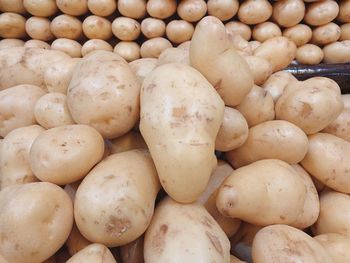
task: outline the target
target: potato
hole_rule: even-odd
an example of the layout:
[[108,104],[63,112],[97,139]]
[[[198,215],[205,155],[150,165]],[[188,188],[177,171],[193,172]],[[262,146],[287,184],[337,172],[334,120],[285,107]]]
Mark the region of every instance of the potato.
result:
[[279,159],[291,164],[297,164],[304,158],[308,150],[308,138],[302,130],[290,122],[277,120],[272,120],[261,123],[249,129],[249,134],[247,139],[242,146],[232,151],[226,153],[227,160],[236,168],[238,168],[262,159]]
[[341,25],[340,30],[341,30],[341,34],[339,40],[350,40],[350,23],[346,23],[346,24]]
[[194,22],[198,21],[205,16],[205,15],[207,11],[207,5],[205,1],[201,0],[181,0],[177,8],[177,12],[180,18],[189,22]]
[[24,47],[29,48],[34,48],[47,49],[51,49],[50,43],[49,45],[48,43],[44,41],[31,39],[32,40],[29,40],[24,43]]
[[4,240],[0,244],[0,253],[4,258],[10,262],[20,262],[31,263],[42,262],[54,254],[64,243],[68,236],[72,226],[73,220],[73,210],[72,203],[69,197],[62,188],[53,184],[44,182],[32,183],[7,187],[0,192],[0,207],[1,211],[0,220],[0,233]]
[[46,18],[38,17],[34,17],[34,16],[29,18],[26,22],[25,27],[27,33],[32,39],[36,39],[46,41],[52,40],[54,37],[50,30],[50,20]]
[[118,54],[128,62],[136,60],[140,58],[140,46],[136,43],[138,42],[124,41],[120,41],[114,48],[114,52]]
[[142,83],[145,77],[157,66],[158,60],[154,58],[142,58],[133,61],[129,63],[129,65],[132,71],[133,71],[140,83]]
[[176,8],[177,4],[175,0],[148,0],[146,8],[148,13],[151,17],[162,19],[163,19],[167,18],[171,16],[176,12]]
[[1,185],[1,189],[5,188],[5,187],[17,184],[22,184],[39,181],[38,180],[33,173],[30,167],[29,160],[29,152],[32,144],[35,139],[38,135],[44,131],[44,129],[37,125],[33,125],[16,129],[9,133],[4,139],[1,143],[0,152],[0,163]]
[[165,49],[173,47],[169,40],[165,39],[167,38],[159,37],[155,37],[157,38],[153,38],[146,41],[142,44],[140,49],[141,57],[144,58],[158,58],[159,56]]
[[233,35],[241,35],[245,40],[249,41],[251,37],[252,33],[252,32],[249,26],[241,22],[237,21],[231,21],[227,23],[226,22],[225,26],[227,33]]
[[15,39],[7,38],[8,39],[4,39],[0,40],[0,49],[10,48],[15,47],[19,47],[24,46],[24,41],[19,39]]
[[255,85],[249,93],[239,105],[235,107],[238,111],[240,111],[247,121],[249,128],[260,123],[268,121],[274,119],[275,115],[274,107],[274,103],[271,95],[265,90],[258,86]]
[[63,15],[56,16],[51,22],[50,29],[53,35],[57,38],[66,38],[70,39],[77,40],[82,36],[82,23],[79,19],[75,17],[70,15],[62,14]]
[[74,16],[78,16],[86,14],[88,11],[88,6],[87,4],[88,0],[56,0],[57,7],[64,13],[70,15]]
[[68,86],[72,78],[73,72],[77,64],[80,60],[79,58],[69,58],[54,63],[47,68],[44,74],[44,76],[45,84],[49,92],[57,92],[65,94],[67,93]]
[[161,53],[158,59],[158,65],[168,64],[169,63],[179,63],[183,64],[190,65],[189,52],[189,50],[182,49],[178,48],[167,48]]
[[350,109],[350,94],[343,94],[342,93],[341,98],[344,104],[344,108],[349,109]]
[[299,24],[292,27],[288,28],[286,28],[283,32],[283,36],[288,38],[292,41],[294,42],[297,47],[304,45],[310,41],[312,37],[312,31],[310,27],[306,25],[302,24]]
[[230,258],[230,244],[228,239],[225,234],[209,213],[205,209],[202,205],[196,204],[181,204],[177,203],[170,198],[166,198],[157,205],[155,213],[151,223],[145,234],[144,247],[144,253],[145,263],[176,262],[200,262],[207,263],[211,262],[224,263],[229,262]]
[[85,125],[65,125],[47,130],[38,136],[31,147],[30,154],[30,164],[34,173],[40,180],[54,183],[59,185],[63,185],[77,181],[83,178],[95,164],[101,160],[104,152],[104,142],[102,137],[96,130],[89,126]]
[[36,121],[34,115],[34,107],[37,100],[46,93],[43,89],[33,85],[20,85],[0,91],[0,136],[5,137],[8,133],[17,128],[23,127],[31,125],[36,124]]
[[349,142],[350,142],[350,109],[344,107],[343,111],[338,115],[337,119],[330,124],[324,129],[323,128],[323,132],[332,134]]
[[135,149],[147,149],[147,146],[145,142],[140,133],[134,132],[135,131],[130,131],[130,132],[118,138],[111,140],[110,141],[110,154],[113,154],[127,151]]
[[25,31],[25,27],[26,19],[22,16],[18,14],[14,13],[7,12],[5,13],[0,14],[0,37],[3,38],[21,38],[25,37],[26,32]]
[[107,42],[103,40],[99,39],[90,39],[84,43],[81,50],[82,54],[83,57],[92,52],[98,50],[111,51],[109,52],[113,51],[113,47]]
[[326,250],[322,246],[321,244],[302,231],[286,225],[271,225],[273,226],[268,226],[260,230],[255,237],[252,248],[252,256],[254,263],[272,263],[276,262],[292,263],[297,262],[320,263],[333,263],[332,259]]
[[312,44],[305,44],[305,45],[298,47],[296,54],[296,59],[300,64],[311,65],[316,65],[320,63],[323,59],[324,55],[322,49],[316,45]]
[[258,47],[254,52],[254,56],[256,56],[267,59],[271,63],[273,72],[281,70],[288,66],[293,60],[296,54],[296,45],[286,37],[275,37],[267,40]]
[[266,21],[271,17],[272,13],[272,7],[268,0],[245,0],[240,6],[238,12],[238,19],[242,22],[249,25],[256,24],[258,24]]
[[[190,58],[191,66],[198,70],[215,87],[227,106],[235,106],[242,102],[244,98],[249,92],[253,86],[253,78],[248,65],[245,61],[232,47],[227,34],[226,29],[220,20],[214,17],[209,16],[202,19],[197,25],[191,41],[190,54]],[[206,42],[206,46],[202,44]]]
[[[140,83],[124,59],[117,54],[105,51],[95,51],[82,59],[78,64],[75,69],[67,91],[67,101],[69,110],[73,118],[76,123],[87,124],[95,128],[106,138],[116,138],[128,132],[137,123],[139,116],[139,101]],[[92,81],[95,85],[90,85]]]
[[122,260],[122,262],[135,263],[144,263],[143,249],[144,243],[144,238],[142,235],[141,237],[130,243],[120,247],[120,256]]
[[81,51],[82,47],[80,43],[74,40],[65,38],[60,38],[55,40],[54,40],[51,45],[51,49],[54,50],[58,50],[64,52],[73,58],[79,58],[82,56]]
[[0,0],[0,11],[3,12],[11,12],[15,13],[22,14],[26,13],[26,11],[23,5],[23,0]]
[[190,49],[191,42],[190,40],[185,42],[184,42],[178,45],[177,48],[189,51]]
[[105,18],[93,15],[91,15],[84,19],[82,26],[83,32],[87,38],[92,39],[97,39],[108,40],[113,36],[112,31],[112,25],[110,21]]
[[341,22],[345,23],[349,23],[350,21],[350,1],[348,0],[341,0],[339,6],[339,13],[337,19]]
[[263,58],[255,56],[245,56],[244,58],[248,64],[254,78],[254,83],[257,85],[261,85],[271,76],[272,72],[272,67],[270,63],[270,62]]
[[141,31],[146,38],[152,38],[159,37],[163,36],[166,30],[166,26],[163,20],[150,17],[143,19],[141,23]]
[[44,17],[48,17],[54,15],[58,10],[55,0],[23,0],[23,5],[26,10],[31,14],[35,16]]
[[44,79],[44,72],[48,66],[60,60],[68,58],[70,57],[62,52],[49,50],[30,48],[17,47],[13,48],[0,50],[0,90],[15,86],[21,84],[30,84],[45,88]]
[[251,49],[253,53],[256,49],[257,48],[261,45],[261,42],[259,41],[252,41],[248,42],[251,48]]
[[[337,82],[332,79],[325,77],[313,77],[308,79],[307,79],[302,83],[306,83],[308,85],[310,84],[316,86],[323,86],[328,89],[333,91],[337,94],[338,94],[342,91],[337,83]],[[342,94],[341,97],[341,99],[343,102],[342,98]]]
[[228,38],[232,48],[240,55],[243,56],[251,56],[253,53],[250,46],[248,41],[243,38],[242,36],[238,35],[233,35],[229,33],[228,34]]
[[235,16],[238,11],[239,7],[239,1],[237,0],[208,0],[207,5],[208,13],[210,16],[214,16],[218,18],[222,21],[225,21],[230,19]]
[[126,17],[118,17],[113,21],[112,26],[112,31],[115,36],[119,39],[125,41],[132,41],[138,38],[141,32],[141,27],[138,21],[134,19]]
[[265,22],[254,26],[254,28],[252,34],[253,34],[253,38],[258,41],[263,42],[271,38],[275,37],[282,36],[282,33],[280,28],[275,23],[269,22]]
[[307,134],[314,134],[323,129],[336,119],[343,109],[343,102],[341,101],[340,90],[339,88],[336,90],[327,86],[316,79],[316,80],[310,79],[306,81],[297,83],[293,89],[283,93],[278,100],[275,107],[276,119],[286,120],[293,123],[302,129]]
[[350,61],[350,40],[342,40],[344,41],[335,42],[327,45],[323,48],[324,56],[324,62],[327,63],[346,63]]
[[326,233],[328,234],[324,234],[313,237],[320,243],[333,259],[333,262],[344,263],[349,262],[350,258],[350,251],[349,253],[350,245],[350,239],[347,237],[339,234],[333,233]]
[[318,1],[310,4],[307,6],[304,18],[304,21],[308,24],[314,26],[319,26],[324,25],[330,22],[336,18],[338,14],[339,10],[339,7],[336,1],[330,0],[321,0],[323,1]]
[[276,1],[273,5],[273,12],[272,17],[277,23],[279,25],[283,27],[291,27],[296,25],[300,23],[302,20],[304,16],[305,12],[305,5],[303,1],[301,0],[283,0],[281,1]]
[[113,0],[88,0],[87,4],[88,6],[88,8],[92,14],[100,16],[107,16],[111,15],[116,11],[117,7],[117,1]]
[[177,44],[190,40],[193,34],[194,30],[194,26],[190,23],[184,20],[172,20],[167,24],[166,29],[166,35],[168,39],[172,42]]
[[[240,168],[232,172],[230,176],[225,179],[218,191],[216,202],[219,212],[226,216],[234,218],[238,218],[252,224],[263,226],[274,224],[289,224],[295,222],[303,208],[306,196],[306,188],[305,184],[292,167],[284,161],[271,159],[261,160]],[[281,202],[281,200],[288,200],[288,202]]]
[[341,31],[340,27],[336,24],[332,22],[329,23],[315,28],[313,30],[311,42],[316,45],[322,46],[336,41],[340,38],[341,32]]
[[[107,246],[118,246],[126,244],[141,236],[148,226],[151,220],[153,213],[155,199],[160,187],[155,167],[148,152],[144,150],[134,150],[111,155],[95,167],[84,179],[78,188],[75,199],[74,206],[74,213],[77,226],[81,233],[89,240],[94,242],[98,242]],[[93,196],[103,196],[106,198],[99,198],[98,200]],[[96,188],[96,183],[102,186]],[[119,188],[122,191],[114,191]]]
[[117,262],[114,257],[110,250],[105,246],[101,244],[95,243],[86,247],[73,256],[67,261],[65,262],[70,263],[79,263],[83,262],[88,263],[93,263],[97,262],[106,263],[117,263]]
[[146,0],[119,0],[117,1],[118,7],[118,11],[124,16],[132,18],[137,19],[143,18],[146,14]]
[[272,97],[275,103],[277,101],[282,94],[284,90],[288,85],[288,84],[293,82],[297,82],[297,80],[291,73],[283,71],[279,71],[271,75],[265,82],[262,86],[262,88],[268,92]]
[[164,190],[174,199],[179,202],[187,203],[195,201],[204,190],[208,182],[211,173],[216,164],[214,153],[215,139],[223,119],[224,109],[224,104],[210,83],[196,70],[186,65],[173,63],[175,64],[166,64],[158,67],[149,74],[144,81],[141,90],[141,112],[140,131],[149,148],[157,169]]
[[227,236],[230,237],[236,233],[239,228],[241,221],[236,219],[225,217],[217,210],[216,205],[216,198],[218,190],[221,184],[233,171],[232,167],[227,163],[223,161],[219,160],[217,166],[214,170],[211,176],[208,184],[205,190],[202,194],[198,199],[196,203],[204,205],[204,206],[211,215],[220,226]]

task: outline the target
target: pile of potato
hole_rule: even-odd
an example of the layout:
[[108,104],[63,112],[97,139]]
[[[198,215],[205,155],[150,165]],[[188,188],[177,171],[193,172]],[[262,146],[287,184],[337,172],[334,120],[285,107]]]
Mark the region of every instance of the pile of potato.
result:
[[256,47],[272,38],[284,36],[293,41],[297,49],[296,56],[296,63],[310,65],[316,65],[323,61],[325,63],[341,63],[350,62],[350,0],[281,0],[277,1],[261,0],[147,0],[0,0],[0,27],[0,38],[4,38],[0,43],[0,49],[12,46],[38,47],[63,51],[74,57],[82,57],[94,50],[114,51],[129,62],[141,58],[158,58],[162,51],[168,48],[177,46],[191,39],[196,25],[203,17],[207,15],[216,17],[225,23],[226,30],[247,55],[252,55]]

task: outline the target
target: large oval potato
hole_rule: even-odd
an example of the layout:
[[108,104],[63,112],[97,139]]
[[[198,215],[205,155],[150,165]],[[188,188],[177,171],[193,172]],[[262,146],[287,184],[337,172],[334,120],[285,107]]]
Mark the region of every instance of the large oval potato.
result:
[[22,15],[10,12],[0,13],[0,37],[3,38],[22,38],[26,36],[25,26],[26,20]]
[[40,134],[34,141],[30,151],[30,161],[31,167],[34,173],[40,180],[54,183],[59,185],[63,185],[77,181],[83,178],[95,164],[101,160],[104,152],[104,142],[102,136],[92,127],[85,125],[66,125],[47,130]]
[[212,263],[210,262],[224,263],[228,263],[230,259],[230,244],[228,239],[220,227],[202,205],[196,204],[180,204],[167,197],[157,205],[156,210],[151,223],[145,234],[144,247],[144,251],[145,263],[158,263],[193,262]]
[[[225,216],[241,219],[252,224],[264,226],[272,224],[289,224],[295,222],[303,208],[306,196],[306,186],[302,179],[298,176],[296,171],[288,164],[280,160],[269,159],[265,160],[261,160],[235,170],[222,184],[218,192],[216,203],[218,210]],[[288,200],[288,202],[281,202],[281,200]]]
[[333,259],[333,262],[340,263],[345,263],[350,262],[350,238],[336,233],[326,233],[328,234],[324,234],[313,237],[320,243]]
[[216,164],[216,159],[214,154],[215,140],[223,119],[224,109],[224,103],[210,83],[196,70],[186,65],[173,63],[175,64],[166,64],[158,67],[149,74],[144,81],[141,90],[141,113],[140,130],[149,148],[154,161],[164,190],[174,199],[179,202],[194,202],[204,190],[208,182],[211,173]]
[[73,119],[78,123],[91,125],[95,128],[106,138],[115,138],[124,134],[130,130],[136,123],[139,117],[139,100],[140,84],[136,77],[124,59],[117,54],[105,51],[96,51],[85,57],[79,62],[75,69],[67,91],[67,101],[69,109]]
[[0,253],[4,258],[10,262],[27,263],[33,263],[42,262],[52,256],[65,242],[70,232],[73,222],[73,209],[71,200],[64,190],[58,186],[50,183],[43,182],[39,182],[7,187],[0,192],[0,234],[3,238],[0,244]]
[[273,12],[272,16],[273,18],[280,26],[285,27],[291,27],[296,25],[301,22],[304,16],[305,12],[305,5],[303,1],[301,0],[281,0],[283,1],[278,1],[274,2],[273,7]]
[[89,263],[117,263],[117,262],[114,257],[110,250],[105,246],[101,244],[95,243],[86,247],[77,253],[69,259],[66,263],[82,263],[80,262]]
[[269,1],[265,0],[245,0],[240,6],[238,12],[238,19],[242,22],[249,25],[254,24],[258,24],[264,22],[268,20],[272,14],[272,7]]
[[330,23],[314,28],[313,30],[311,42],[316,45],[321,46],[337,41],[340,37],[341,33],[341,29],[340,28],[336,23],[330,22]]
[[144,150],[134,150],[111,155],[98,165],[87,175],[79,186],[75,196],[74,209],[75,220],[79,230],[87,239],[93,242],[97,242],[111,247],[123,245],[131,242],[141,236],[147,228],[153,215],[155,199],[160,187],[155,167],[149,153]]
[[304,158],[308,150],[308,139],[304,132],[298,127],[290,122],[278,120],[273,120],[271,121],[263,122],[249,129],[249,134],[247,139],[242,146],[232,151],[226,153],[226,157],[231,164],[236,168],[264,159],[279,159],[291,164],[297,164]]
[[128,64],[138,79],[140,83],[142,83],[145,77],[157,66],[158,60],[155,58],[143,58],[132,61]]
[[331,0],[325,0],[321,1],[318,1],[311,3],[307,6],[304,18],[304,21],[308,24],[313,26],[317,26],[324,25],[330,22],[336,18],[339,12],[339,7],[337,1]]
[[278,71],[271,75],[265,82],[262,86],[263,89],[267,91],[272,97],[275,103],[282,94],[284,90],[288,85],[288,84],[292,82],[296,82],[297,80],[291,73],[284,71]]

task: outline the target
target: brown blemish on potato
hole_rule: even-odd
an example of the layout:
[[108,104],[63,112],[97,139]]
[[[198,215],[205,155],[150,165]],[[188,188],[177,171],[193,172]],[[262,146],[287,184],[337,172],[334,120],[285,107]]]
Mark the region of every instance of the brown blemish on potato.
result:
[[223,249],[220,241],[218,237],[212,234],[207,231],[205,232],[207,236],[217,252],[221,255],[223,256]]
[[305,118],[306,117],[307,117],[311,114],[312,110],[312,108],[308,103],[302,102],[300,103],[302,103],[301,116]]
[[215,89],[217,90],[221,89],[222,79],[220,79],[214,86]]
[[212,221],[209,217],[205,216],[202,218],[201,218],[200,222],[205,226],[209,228],[212,228],[213,223]]
[[103,101],[105,101],[109,99],[110,95],[108,92],[104,92],[100,94],[99,93],[98,98],[101,99]]
[[147,93],[148,92],[152,92],[153,90],[156,86],[154,83],[149,84],[146,88]]
[[187,109],[185,106],[183,106],[179,107],[173,108],[172,112],[172,116],[176,118],[183,118],[185,115],[186,117]]
[[168,225],[164,224],[162,224],[157,232],[154,237],[152,242],[153,246],[158,253],[160,254],[164,251],[163,250],[165,243],[166,235],[168,231]]
[[129,219],[125,218],[118,218],[115,216],[111,215],[109,218],[109,222],[105,224],[105,230],[107,233],[112,235],[119,236],[123,234],[125,232],[131,227],[131,223]]
[[281,215],[279,216],[281,220],[285,220],[287,218],[285,216]]

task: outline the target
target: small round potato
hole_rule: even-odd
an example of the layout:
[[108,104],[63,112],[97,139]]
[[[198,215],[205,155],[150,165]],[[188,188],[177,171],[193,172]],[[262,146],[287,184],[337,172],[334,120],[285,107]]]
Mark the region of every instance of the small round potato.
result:
[[33,39],[41,40],[46,42],[53,39],[54,37],[55,36],[51,33],[50,26],[50,20],[46,18],[40,17],[34,17],[34,16],[29,18],[26,22],[25,27],[27,34]]
[[55,0],[23,0],[23,4],[26,10],[31,14],[35,16],[44,17],[48,17],[54,15],[58,10]]
[[322,49],[316,45],[312,44],[306,44],[297,48],[296,59],[300,64],[309,65],[316,65],[320,63],[323,59],[324,55]]
[[283,27],[291,27],[296,25],[300,22],[301,22],[304,16],[305,12],[305,5],[303,1],[301,0],[282,0],[280,1],[276,1],[273,5],[273,12],[272,16],[274,20],[279,25]]
[[145,18],[141,23],[141,31],[146,38],[151,38],[160,37],[164,35],[166,28],[166,26],[163,20],[155,18],[149,17],[150,18]]
[[146,0],[118,0],[117,3],[119,12],[124,16],[136,19],[140,19],[144,17],[146,14]]
[[340,27],[336,24],[332,22],[315,28],[313,30],[311,42],[316,45],[321,46],[337,41],[340,37],[341,33],[341,31]]
[[208,13],[210,16],[214,16],[218,18],[222,21],[225,21],[230,19],[235,16],[238,11],[239,5],[239,1],[237,0],[208,0],[207,3]]
[[254,78],[254,83],[257,85],[261,85],[269,78],[272,73],[272,67],[270,63],[265,59],[260,57],[254,56],[244,56],[244,58],[248,64]]
[[1,211],[0,220],[0,233],[3,239],[0,245],[0,253],[8,262],[29,263],[43,262],[54,254],[65,242],[70,232],[73,222],[73,209],[72,202],[64,190],[60,186],[45,182],[39,182],[7,187],[0,192],[0,207]]
[[302,24],[299,24],[292,27],[288,28],[286,28],[283,32],[283,36],[288,38],[292,41],[294,42],[297,47],[304,45],[310,41],[312,37],[312,31],[310,27],[306,25]]
[[105,18],[93,15],[92,15],[90,16],[89,16],[84,20],[82,25],[83,31],[86,37],[90,39],[97,39],[108,40],[113,36],[112,31],[112,26],[110,21]]
[[104,263],[117,263],[117,262],[114,257],[110,250],[105,246],[101,244],[95,243],[86,247],[67,260],[66,263],[82,263],[80,262],[89,263],[95,263],[99,262]]
[[226,29],[228,34],[235,35],[237,34],[242,36],[245,40],[249,41],[251,37],[252,33],[251,28],[247,25],[241,22],[237,21],[231,21],[227,23],[226,22],[225,27]]
[[56,0],[56,3],[58,7],[63,13],[74,16],[78,16],[86,14],[88,11],[88,6],[87,4],[88,0]]
[[114,52],[118,54],[122,57],[128,62],[130,62],[136,60],[140,58],[140,47],[136,42],[126,41],[120,41],[114,48]]
[[23,40],[17,39],[8,38],[0,40],[0,49],[10,48],[15,47],[19,47],[24,46],[25,42]]
[[339,9],[339,13],[337,18],[340,22],[345,23],[349,23],[350,21],[350,1],[348,0],[343,0],[341,1],[340,2]]
[[144,58],[158,58],[159,56],[165,49],[173,47],[169,40],[165,39],[167,38],[159,37],[155,37],[157,38],[153,38],[146,41],[142,44],[140,49],[141,57]]
[[0,14],[0,37],[3,38],[23,38],[26,34],[25,30],[25,26],[26,20],[24,17],[19,14],[7,12]]
[[205,1],[201,0],[181,0],[177,8],[177,12],[181,19],[185,20],[189,22],[194,22],[198,21],[205,16],[205,15],[207,11],[207,5]]
[[149,0],[146,7],[147,11],[150,16],[155,18],[164,19],[169,17],[173,15],[176,11],[177,4],[176,0]]
[[74,40],[65,38],[60,38],[55,40],[54,40],[51,45],[51,49],[54,50],[58,50],[64,52],[73,58],[79,58],[82,56],[81,51],[82,47],[80,43]]
[[34,173],[40,180],[54,183],[59,185],[63,185],[77,181],[83,178],[95,164],[101,160],[104,152],[104,141],[101,135],[92,127],[85,125],[66,125],[47,130],[39,135],[33,143],[30,152],[30,161],[31,167]]
[[119,39],[123,41],[132,41],[138,38],[141,32],[140,23],[136,20],[131,18],[125,17],[118,17],[113,21],[112,26],[112,31],[115,36]]
[[345,63],[350,62],[350,40],[345,40],[341,41],[338,41],[327,45],[323,48],[324,56],[324,62],[327,63]]
[[345,263],[350,262],[350,238],[340,234],[334,233],[329,233],[320,235],[314,237],[324,248],[332,258],[334,263],[335,262],[340,263]]
[[350,23],[346,23],[346,24],[341,25],[340,30],[341,28],[341,35],[339,39],[339,40],[343,41],[341,40],[350,40]]
[[24,45],[24,47],[31,48],[47,49],[51,49],[51,48],[50,44],[44,41],[39,40],[35,40],[31,39],[31,40],[26,41]]
[[145,77],[157,66],[158,60],[154,58],[142,58],[137,60],[136,60],[129,63],[129,65],[131,69],[139,80],[140,82],[141,83],[142,83]]
[[53,35],[57,38],[66,38],[75,40],[79,39],[82,35],[82,22],[77,18],[73,16],[64,14],[62,15],[56,16],[51,22],[50,28]]
[[324,25],[330,22],[336,18],[338,14],[339,10],[339,7],[336,1],[332,0],[323,0],[315,2],[309,4],[306,9],[306,12],[304,17],[304,21],[308,24],[312,26],[319,26]]
[[158,59],[158,66],[161,65],[171,63],[178,63],[183,64],[190,65],[189,52],[189,50],[177,48],[167,48],[161,53]]
[[111,15],[116,11],[117,7],[117,1],[115,0],[88,0],[87,4],[88,6],[88,8],[92,14],[99,16],[107,16]]
[[241,5],[238,11],[238,19],[242,22],[249,25],[257,24],[262,23],[266,21],[271,17],[272,13],[272,7],[268,0],[245,0]]
[[23,0],[0,0],[0,11],[3,12],[11,12],[21,14],[25,14],[26,12],[26,11],[23,4]]
[[190,23],[184,20],[173,20],[167,24],[166,29],[166,35],[169,40],[174,43],[179,44],[189,40],[191,40],[194,30],[194,26]]
[[259,41],[259,42],[263,42],[271,38],[275,37],[282,36],[282,33],[280,28],[275,23],[269,22],[265,22],[255,26],[252,33],[253,37],[253,39]]
[[113,47],[107,42],[103,40],[99,39],[90,39],[83,44],[81,51],[83,57],[92,52],[98,50],[111,51],[109,52],[113,51]]

